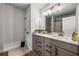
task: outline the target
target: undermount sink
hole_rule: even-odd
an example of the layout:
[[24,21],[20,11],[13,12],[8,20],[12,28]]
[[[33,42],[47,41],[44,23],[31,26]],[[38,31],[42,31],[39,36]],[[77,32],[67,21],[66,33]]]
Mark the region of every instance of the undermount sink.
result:
[[51,33],[48,35],[54,36],[58,36],[58,33]]
[[64,39],[68,40],[72,38],[71,37],[65,36],[54,35],[50,35],[50,37],[56,37],[54,38]]
[[55,35],[49,35],[52,37],[63,38],[63,36]]
[[59,36],[58,33],[52,33],[54,34],[49,34],[49,36],[54,37],[61,37],[63,36]]

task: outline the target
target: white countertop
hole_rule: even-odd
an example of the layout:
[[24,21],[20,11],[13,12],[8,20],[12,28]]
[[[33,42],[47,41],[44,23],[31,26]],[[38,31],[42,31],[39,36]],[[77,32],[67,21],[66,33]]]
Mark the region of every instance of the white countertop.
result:
[[72,40],[72,37],[66,36],[62,36],[64,37],[60,36],[52,35],[47,34],[46,34],[37,33],[33,35],[36,35],[48,38],[61,41],[72,44],[77,45],[79,46],[79,42],[76,42]]

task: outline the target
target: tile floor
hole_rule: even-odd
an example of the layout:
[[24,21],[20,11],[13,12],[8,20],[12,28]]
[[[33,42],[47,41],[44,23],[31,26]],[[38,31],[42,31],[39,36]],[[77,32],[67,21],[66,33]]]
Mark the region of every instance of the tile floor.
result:
[[18,48],[13,49],[9,51],[8,52],[8,56],[22,56],[28,53],[29,52],[31,51],[26,49],[28,48],[24,47],[20,47]]
[[11,50],[0,53],[0,56],[31,56],[29,55],[33,52],[30,50],[29,50],[25,47],[19,47],[17,48],[11,49]]

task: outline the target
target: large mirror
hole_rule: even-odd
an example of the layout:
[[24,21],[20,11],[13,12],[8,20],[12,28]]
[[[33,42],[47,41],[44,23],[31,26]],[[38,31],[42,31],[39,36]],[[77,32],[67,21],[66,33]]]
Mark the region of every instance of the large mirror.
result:
[[[55,12],[55,9],[54,12],[53,11],[51,15],[46,15],[45,18],[46,22],[45,23],[45,28],[49,33],[54,32],[58,32],[56,33],[64,31],[63,32],[66,34],[72,34],[75,30],[76,32],[76,24],[75,26],[76,22],[76,8],[77,4],[75,3],[60,3],[59,5],[60,9],[57,11],[57,8]],[[51,9],[53,10],[55,8]],[[55,6],[54,5],[54,7],[55,7]],[[61,6],[62,7],[60,7],[60,6]]]

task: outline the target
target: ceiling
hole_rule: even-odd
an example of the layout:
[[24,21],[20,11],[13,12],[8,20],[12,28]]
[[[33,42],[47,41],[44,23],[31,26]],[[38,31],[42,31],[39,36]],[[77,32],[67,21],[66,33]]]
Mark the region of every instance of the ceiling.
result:
[[[32,4],[30,3],[9,3],[9,4],[22,9],[26,9],[28,6],[28,5]],[[34,4],[35,4],[35,7],[39,9],[46,5],[46,3],[32,3]]]
[[28,5],[31,5],[28,3],[9,3],[9,4],[22,9],[26,9]]
[[36,5],[34,6],[39,9],[41,9],[49,3],[32,3]]

